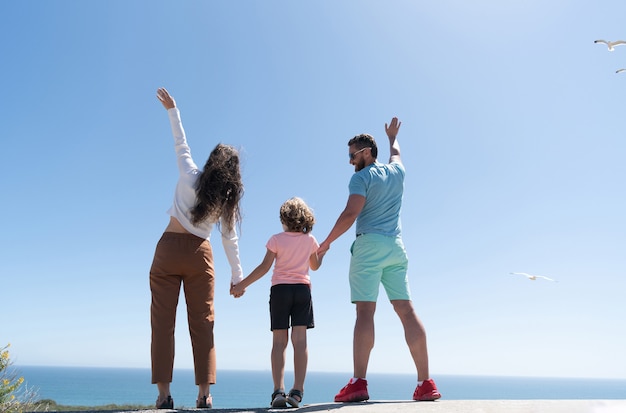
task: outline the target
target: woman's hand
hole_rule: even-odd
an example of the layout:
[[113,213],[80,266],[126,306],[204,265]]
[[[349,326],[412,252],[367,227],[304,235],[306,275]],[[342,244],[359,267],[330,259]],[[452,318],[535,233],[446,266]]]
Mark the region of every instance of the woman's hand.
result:
[[169,110],[169,109],[174,108],[176,107],[176,103],[174,99],[165,88],[160,88],[158,89],[157,90],[157,97],[164,107]]
[[245,289],[240,283],[236,285],[233,285],[231,282],[230,290],[230,294],[234,296],[234,298],[239,298],[244,295],[245,291]]

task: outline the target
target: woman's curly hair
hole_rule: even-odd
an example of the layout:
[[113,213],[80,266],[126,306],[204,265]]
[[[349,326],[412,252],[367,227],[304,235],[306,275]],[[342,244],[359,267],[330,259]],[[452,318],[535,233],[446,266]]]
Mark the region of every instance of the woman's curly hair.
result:
[[196,203],[191,210],[192,224],[196,225],[208,219],[219,223],[221,217],[227,226],[227,230],[231,231],[241,221],[240,202],[244,190],[241,177],[239,157],[238,151],[234,147],[220,143],[212,151],[196,183]]
[[280,209],[280,217],[281,223],[285,225],[288,232],[296,232],[307,233],[311,232],[315,223],[315,218],[311,210],[301,198],[293,197],[283,203]]

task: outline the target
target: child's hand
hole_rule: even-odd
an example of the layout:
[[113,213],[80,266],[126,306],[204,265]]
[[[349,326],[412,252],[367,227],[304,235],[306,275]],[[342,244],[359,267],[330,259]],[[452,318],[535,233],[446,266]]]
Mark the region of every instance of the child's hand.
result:
[[244,295],[245,291],[245,287],[244,289],[240,282],[240,284],[234,285],[231,282],[230,293],[230,294],[234,296],[234,298],[239,298]]

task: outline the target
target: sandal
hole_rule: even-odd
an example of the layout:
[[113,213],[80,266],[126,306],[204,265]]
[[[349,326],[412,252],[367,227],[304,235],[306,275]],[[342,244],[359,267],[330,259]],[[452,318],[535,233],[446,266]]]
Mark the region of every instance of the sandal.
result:
[[157,398],[156,404],[156,408],[159,409],[173,409],[174,407],[174,403],[172,398],[168,395],[166,399],[164,400],[159,404],[159,399]]
[[271,396],[271,407],[286,407],[287,403],[286,395],[285,394],[283,389],[278,389],[273,392]]
[[212,409],[212,399],[211,395],[207,396],[203,396],[202,398],[196,400],[196,408]]
[[299,405],[302,401],[303,396],[303,392],[299,390],[295,389],[291,389],[287,397],[287,402],[293,407],[299,407]]

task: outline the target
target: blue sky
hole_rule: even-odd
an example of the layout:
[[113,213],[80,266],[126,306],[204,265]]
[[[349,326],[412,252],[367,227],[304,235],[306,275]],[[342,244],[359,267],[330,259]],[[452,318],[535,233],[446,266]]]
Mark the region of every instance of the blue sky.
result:
[[[0,235],[0,270],[3,314],[0,345],[9,342],[16,365],[114,366],[148,367],[150,333],[148,272],[157,240],[166,225],[177,173],[167,115],[155,96],[157,87],[166,87],[177,100],[194,157],[200,165],[217,142],[231,143],[241,149],[245,190],[240,248],[244,272],[249,273],[264,257],[266,240],[281,229],[277,210],[285,199],[300,195],[314,209],[318,222],[313,233],[321,242],[345,205],[350,174],[346,142],[364,131],[379,139],[381,161],[388,158],[383,125],[396,115],[403,122],[399,137],[407,175],[402,219],[415,307],[427,328],[432,374],[626,378],[625,279],[626,257],[624,99],[626,75],[614,71],[626,65],[626,47],[611,52],[592,41],[624,39],[625,2],[615,1],[369,1],[360,0],[304,2],[282,1],[1,1],[3,105],[0,114],[3,147],[0,165],[3,225]],[[350,372],[354,310],[346,283],[352,230],[332,245],[321,269],[312,273],[316,328],[309,332],[309,370]],[[268,370],[271,344],[268,309],[269,274],[237,301],[228,295],[229,266],[217,242],[216,340],[219,369]],[[398,320],[382,292],[376,318],[377,337],[369,372],[414,372]],[[184,304],[181,299],[177,328],[177,368],[192,367]],[[540,273],[560,282],[528,281],[509,272]]]

